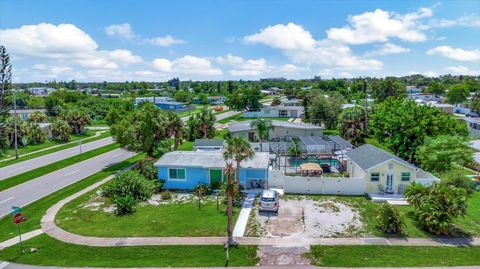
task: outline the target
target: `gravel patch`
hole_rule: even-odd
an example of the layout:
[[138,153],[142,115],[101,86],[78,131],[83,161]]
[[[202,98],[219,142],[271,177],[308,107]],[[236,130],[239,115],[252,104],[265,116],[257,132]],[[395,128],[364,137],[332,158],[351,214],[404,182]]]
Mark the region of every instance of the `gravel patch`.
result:
[[254,236],[306,238],[346,237],[356,235],[362,230],[363,224],[360,219],[360,215],[358,211],[347,204],[333,199],[327,199],[318,201],[310,199],[306,197],[299,197],[299,199],[280,200],[279,214],[263,212],[259,213],[257,204],[252,210],[246,236]]

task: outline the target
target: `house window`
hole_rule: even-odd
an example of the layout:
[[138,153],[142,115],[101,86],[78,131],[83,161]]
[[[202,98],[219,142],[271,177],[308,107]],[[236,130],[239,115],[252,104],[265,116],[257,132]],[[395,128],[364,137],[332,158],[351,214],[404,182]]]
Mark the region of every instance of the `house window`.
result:
[[380,179],[380,173],[371,173],[371,181],[379,181]]
[[178,180],[185,180],[185,169],[171,169],[173,168],[169,169],[169,179]]
[[393,170],[393,163],[389,163],[388,165],[388,169]]
[[287,110],[279,110],[279,117],[287,117],[288,115]]
[[405,172],[401,174],[401,181],[410,181],[410,173],[406,172]]

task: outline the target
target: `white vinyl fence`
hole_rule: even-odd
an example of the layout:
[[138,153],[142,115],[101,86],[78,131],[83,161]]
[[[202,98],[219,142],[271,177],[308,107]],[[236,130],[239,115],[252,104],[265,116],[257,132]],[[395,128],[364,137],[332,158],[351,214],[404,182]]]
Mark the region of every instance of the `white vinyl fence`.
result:
[[344,195],[363,195],[366,191],[366,183],[364,178],[336,177],[313,177],[291,176],[285,176],[282,171],[276,170],[269,171],[269,188],[282,188],[285,193],[308,194],[321,194]]

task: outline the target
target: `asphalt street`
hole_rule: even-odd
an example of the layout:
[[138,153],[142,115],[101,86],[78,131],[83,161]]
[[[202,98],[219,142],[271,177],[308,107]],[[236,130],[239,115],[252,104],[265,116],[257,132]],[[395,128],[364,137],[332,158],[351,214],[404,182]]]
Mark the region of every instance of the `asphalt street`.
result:
[[93,150],[109,144],[114,143],[111,137],[105,138],[70,148],[27,160],[0,168],[0,181],[11,177],[34,169],[40,167],[80,154],[80,146],[81,148],[81,153]]
[[[60,189],[83,179],[107,167],[132,157],[132,153],[121,149],[117,149],[103,154],[67,167],[45,175],[0,192],[0,218],[10,213],[12,206],[18,206],[22,207]],[[24,212],[27,217],[28,217],[28,212]]]

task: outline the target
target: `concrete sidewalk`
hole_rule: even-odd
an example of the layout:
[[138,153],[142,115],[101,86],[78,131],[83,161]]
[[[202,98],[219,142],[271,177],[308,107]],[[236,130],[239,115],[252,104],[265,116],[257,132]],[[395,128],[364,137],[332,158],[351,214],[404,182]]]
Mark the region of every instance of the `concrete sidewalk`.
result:
[[[131,246],[164,245],[203,245],[222,244],[226,242],[226,237],[123,237],[111,238],[82,236],[68,232],[58,227],[55,223],[55,217],[58,212],[65,204],[108,181],[112,177],[109,177],[73,195],[62,200],[47,210],[41,221],[41,229],[50,236],[64,242],[81,245],[92,246]],[[379,237],[367,238],[307,238],[283,237],[234,237],[239,244],[246,245],[271,246],[299,246],[322,245],[388,245],[411,246],[453,246],[480,245],[480,237],[472,238],[383,238]]]
[[[0,243],[0,250],[17,244],[20,242],[18,236],[16,236],[8,240],[1,242]],[[36,229],[38,230],[35,230],[25,233],[22,234],[22,241],[28,240],[41,234],[43,234],[43,231],[40,229]]]
[[248,193],[246,197],[241,210],[237,219],[233,232],[233,236],[236,237],[243,237],[243,236],[245,232],[248,221],[253,205],[255,197],[255,193]]

